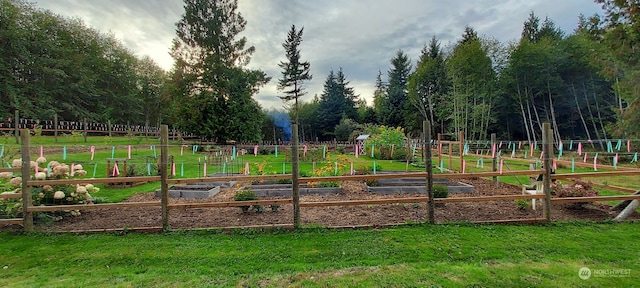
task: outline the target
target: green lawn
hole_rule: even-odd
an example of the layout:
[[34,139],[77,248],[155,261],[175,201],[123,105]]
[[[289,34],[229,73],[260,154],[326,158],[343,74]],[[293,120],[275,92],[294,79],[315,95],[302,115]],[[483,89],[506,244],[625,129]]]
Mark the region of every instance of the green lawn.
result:
[[[208,231],[177,232],[156,234],[94,234],[86,235],[56,234],[52,235],[0,233],[0,287],[82,287],[89,286],[112,287],[283,287],[411,287],[442,286],[527,287],[531,286],[562,287],[590,286],[623,287],[636,287],[640,271],[640,252],[633,243],[640,237],[640,231],[634,223],[554,223],[545,225],[522,226],[476,225],[421,225],[375,230],[342,230],[306,229],[294,232],[273,231],[265,232],[238,230],[231,234]],[[585,280],[579,279],[578,272],[581,267],[592,268],[592,278]],[[607,270],[631,274],[617,277],[596,272]]]

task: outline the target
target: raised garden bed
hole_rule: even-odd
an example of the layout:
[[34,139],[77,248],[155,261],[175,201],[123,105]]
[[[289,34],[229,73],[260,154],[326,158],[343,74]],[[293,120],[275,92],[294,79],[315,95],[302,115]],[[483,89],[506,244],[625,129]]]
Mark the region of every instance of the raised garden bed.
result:
[[[213,183],[198,183],[196,184],[176,185],[169,188],[168,194],[170,198],[182,198],[191,199],[208,198],[212,197],[216,195],[220,192],[221,187]],[[156,197],[161,197],[161,191],[156,189],[155,193]]]
[[[293,192],[292,184],[257,184],[253,185],[247,185],[241,189],[247,190],[251,190],[255,192],[256,196],[262,197],[279,196],[292,196]],[[301,183],[299,190],[301,195],[331,195],[340,193],[343,189],[340,187],[309,187]]]
[[[411,194],[415,193],[426,194],[426,179],[423,177],[408,177],[406,178],[395,178],[379,179],[376,181],[376,185],[372,186],[367,185],[367,191],[371,193],[382,194]],[[474,193],[474,186],[465,183],[449,181],[449,179],[435,178],[433,180],[433,184],[439,184],[447,186],[449,193]],[[387,173],[399,173],[397,172],[384,172]]]

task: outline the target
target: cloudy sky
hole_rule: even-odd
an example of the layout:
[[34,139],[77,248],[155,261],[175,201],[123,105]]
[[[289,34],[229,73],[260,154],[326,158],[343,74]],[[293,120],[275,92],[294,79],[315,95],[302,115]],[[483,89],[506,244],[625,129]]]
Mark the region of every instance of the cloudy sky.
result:
[[[239,10],[248,22],[244,35],[256,50],[249,67],[263,70],[274,79],[256,95],[256,99],[266,108],[281,108],[283,103],[277,97],[276,80],[282,75],[277,63],[284,59],[284,51],[281,45],[291,25],[305,26],[302,46],[302,59],[310,62],[313,79],[306,84],[308,95],[302,99],[307,100],[317,94],[321,94],[323,82],[330,70],[337,70],[341,67],[357,93],[371,104],[375,78],[379,69],[385,78],[390,65],[390,60],[400,48],[410,56],[414,65],[423,46],[434,36],[445,46],[457,42],[466,25],[472,26],[482,36],[493,37],[505,43],[519,39],[523,24],[532,10],[542,19],[547,16],[568,34],[575,28],[579,13],[589,16],[601,12],[600,7],[591,0],[352,0],[348,1],[328,0],[239,0]],[[149,55],[164,69],[169,70],[174,62],[168,53],[172,40],[175,36],[175,24],[184,12],[182,0],[34,0],[37,6],[64,16],[82,19],[86,25],[106,33],[111,32],[138,56]]]

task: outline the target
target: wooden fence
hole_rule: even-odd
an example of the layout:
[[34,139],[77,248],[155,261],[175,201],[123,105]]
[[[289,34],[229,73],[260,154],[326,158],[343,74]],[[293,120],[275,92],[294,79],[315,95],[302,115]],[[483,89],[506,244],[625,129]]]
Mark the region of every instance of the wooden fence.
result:
[[[169,179],[167,171],[168,166],[167,155],[168,139],[167,126],[162,126],[161,133],[160,176],[146,177],[127,177],[88,179],[44,180],[34,181],[23,176],[22,194],[18,194],[23,200],[23,218],[0,220],[0,224],[22,224],[26,231],[33,231],[33,212],[52,212],[56,211],[156,207],[161,207],[162,215],[162,227],[142,227],[128,230],[156,231],[169,229],[169,210],[178,210],[245,206],[250,205],[295,204],[294,199],[287,199],[244,201],[201,203],[170,204],[168,200],[168,185],[217,181],[245,181],[279,179],[291,179],[293,174],[246,176],[233,176],[178,179]],[[370,205],[377,205],[401,203],[428,203],[431,210],[436,203],[481,202],[526,199],[543,199],[544,218],[516,219],[485,221],[481,222],[538,222],[551,220],[550,203],[588,202],[620,200],[640,200],[640,195],[605,196],[566,198],[551,198],[549,184],[552,179],[569,179],[585,177],[606,177],[630,175],[640,175],[640,169],[608,172],[557,174],[550,174],[550,168],[540,170],[530,170],[495,172],[436,174],[424,172],[393,174],[382,174],[299,178],[299,183],[331,181],[358,181],[391,178],[425,178],[426,184],[429,178],[446,178],[450,179],[465,178],[527,175],[531,176],[543,174],[545,182],[544,194],[526,195],[506,195],[434,199],[430,192],[428,197],[418,197],[389,199],[307,202],[297,203],[301,208],[318,207]],[[46,206],[32,206],[31,201],[30,187],[47,185],[100,183],[150,182],[161,181],[161,201],[125,203]],[[29,175],[30,156],[29,152],[29,130],[21,130],[22,144],[23,175]],[[288,224],[249,226],[244,227],[299,227],[299,222],[292,225]],[[548,156],[543,159],[549,168],[553,153],[544,153]],[[0,198],[18,198],[16,195],[0,195]],[[15,169],[0,169],[0,172],[5,171],[17,172],[21,170]],[[545,151],[549,151],[552,141],[548,140]],[[429,212],[430,222],[434,223],[433,214]],[[114,229],[101,229],[98,231],[109,231]],[[547,131],[546,135],[553,135]]]

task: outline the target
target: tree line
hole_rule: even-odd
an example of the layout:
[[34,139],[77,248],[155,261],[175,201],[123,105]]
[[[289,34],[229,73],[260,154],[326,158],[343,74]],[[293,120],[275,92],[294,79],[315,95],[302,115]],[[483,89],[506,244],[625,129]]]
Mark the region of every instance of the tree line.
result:
[[[422,120],[432,121],[432,134],[441,133],[454,139],[463,131],[468,140],[485,140],[490,133],[497,133],[500,138],[538,141],[543,121],[552,123],[556,139],[605,139],[613,137],[631,138],[640,136],[638,122],[640,101],[638,40],[640,33],[640,5],[634,1],[595,0],[603,6],[604,16],[578,17],[576,29],[568,34],[557,27],[551,18],[541,19],[533,12],[523,21],[521,39],[505,44],[489,36],[479,36],[472,27],[466,27],[454,44],[444,47],[436,37],[430,38],[415,61],[400,49],[394,55],[386,72],[378,71],[372,103],[366,103],[350,84],[346,72],[341,68],[326,75],[322,92],[306,102],[297,101],[305,92],[304,83],[312,78],[310,64],[302,58],[303,29],[292,25],[283,42],[285,61],[278,64],[283,70],[278,86],[288,118],[283,122],[298,122],[302,140],[350,140],[355,134],[372,130],[371,126],[403,127],[406,134],[417,137],[422,132]],[[171,71],[164,71],[148,57],[137,57],[113,36],[87,27],[79,19],[67,19],[21,0],[0,0],[0,117],[9,118],[17,108],[24,117],[50,120],[55,113],[62,120],[81,120],[148,125],[163,123],[220,143],[231,140],[243,142],[286,139],[288,123],[283,124],[282,110],[265,111],[253,97],[263,85],[272,80],[265,72],[246,68],[256,47],[247,45],[247,38],[240,36],[247,22],[237,10],[237,0],[184,0],[185,11],[176,26],[176,34],[170,52],[175,61]]]

